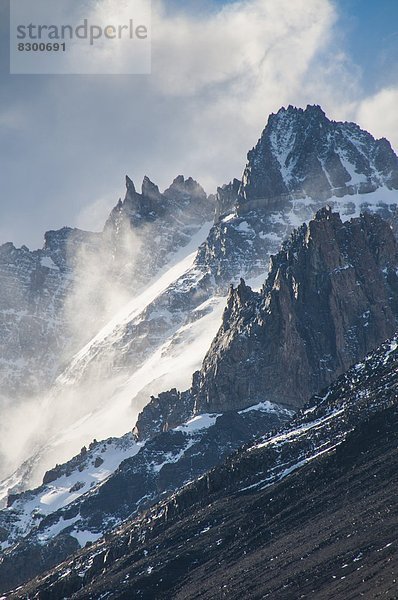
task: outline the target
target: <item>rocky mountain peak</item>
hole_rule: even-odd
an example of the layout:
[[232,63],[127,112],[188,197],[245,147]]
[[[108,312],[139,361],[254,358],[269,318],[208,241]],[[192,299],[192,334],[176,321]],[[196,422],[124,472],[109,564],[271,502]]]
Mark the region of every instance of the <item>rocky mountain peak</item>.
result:
[[165,203],[157,185],[152,182],[147,176],[144,177],[141,188],[141,194],[138,193],[132,180],[126,175],[126,193],[125,200],[121,207],[116,206],[116,209],[125,214],[133,225],[137,225],[143,222],[152,221],[164,214],[165,210]]
[[127,192],[131,194],[135,194],[136,192],[136,190],[133,182],[127,174],[125,178]]
[[229,329],[231,321],[233,320],[233,315],[241,315],[245,314],[247,318],[249,311],[250,313],[259,297],[259,294],[255,293],[245,282],[241,277],[240,282],[236,288],[232,284],[230,287],[229,294],[227,300],[227,304],[223,314],[223,325],[225,330]]
[[269,117],[267,126],[273,125],[277,122],[286,119],[299,119],[304,118],[308,120],[306,121],[316,120],[320,122],[327,119],[326,115],[320,105],[309,105],[304,109],[300,107],[296,107],[290,104],[287,108],[281,107],[276,113],[272,113]]
[[331,197],[368,193],[382,186],[398,190],[398,159],[391,147],[384,139],[376,140],[368,132],[361,130],[357,124],[329,120],[321,107],[308,105],[305,109],[290,106],[279,110],[276,114],[271,115],[258,143],[248,154],[248,160],[243,176],[239,192],[239,207],[242,214],[260,206],[267,207],[281,204],[289,198],[309,198],[326,200]]
[[161,196],[159,189],[159,187],[155,184],[146,176],[145,176],[143,180],[142,187],[142,196],[152,199],[159,199]]
[[192,202],[205,202],[207,197],[205,192],[198,182],[191,177],[185,179],[183,175],[180,175],[175,178],[170,186],[164,192],[164,196],[171,201],[175,201],[183,205],[188,205]]
[[[104,229],[114,228],[119,229],[122,222],[134,227],[140,227],[145,224],[161,219],[165,219],[165,225],[169,222],[169,218],[172,214],[176,215],[191,205],[196,203],[195,217],[206,217],[210,207],[206,193],[198,183],[190,177],[186,179],[181,174],[174,179],[170,187],[161,193],[158,186],[145,175],[141,188],[141,193],[138,193],[132,180],[126,175],[126,193],[124,201],[117,204],[113,210],[106,224]],[[188,218],[192,217],[188,213]],[[183,220],[188,219],[184,216]]]
[[142,184],[141,189],[141,193],[144,198],[148,198],[148,200],[158,205],[164,203],[162,196],[157,185],[154,183],[145,175]]
[[242,280],[236,289],[231,290],[221,327],[204,361],[199,380],[196,407],[197,412],[214,412],[239,409],[266,400],[296,408],[395,332],[398,318],[398,247],[389,224],[376,215],[366,214],[356,219],[343,223],[339,215],[327,207],[318,212],[313,220],[296,231],[278,254],[272,258],[270,272],[261,293],[253,293]]

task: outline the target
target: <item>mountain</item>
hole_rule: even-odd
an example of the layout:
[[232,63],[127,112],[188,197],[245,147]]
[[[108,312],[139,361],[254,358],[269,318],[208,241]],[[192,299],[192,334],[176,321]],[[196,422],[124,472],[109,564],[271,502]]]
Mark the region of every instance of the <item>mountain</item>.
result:
[[[25,246],[17,250],[11,242],[0,246],[0,273],[2,281],[0,296],[0,314],[3,325],[0,340],[0,372],[2,380],[1,394],[5,400],[31,396],[44,390],[53,380],[68,357],[97,332],[100,325],[106,322],[117,307],[117,296],[124,300],[140,291],[169,261],[173,253],[187,245],[203,224],[212,220],[214,209],[214,202],[195,181],[178,176],[162,196],[154,184],[146,177],[142,185],[142,194],[137,194],[130,179],[126,178],[126,197],[113,209],[102,233],[92,233],[66,227],[58,231],[47,231],[43,249],[32,252]],[[163,210],[152,211],[155,189]],[[157,243],[146,243],[149,238]],[[112,294],[108,293],[111,288],[116,288]],[[105,304],[111,300],[110,307]]]
[[240,200],[240,210],[243,214],[253,208],[281,202],[286,198],[306,198],[327,200],[332,196],[341,196],[370,193],[382,186],[392,189],[398,189],[398,160],[387,139],[375,140],[369,133],[362,130],[354,123],[338,123],[329,120],[320,106],[308,106],[305,110],[290,106],[286,109],[282,108],[276,115],[271,115],[266,128],[256,146],[248,155],[248,162],[244,172],[239,192]]
[[[195,181],[179,176],[162,196],[163,213],[153,216],[149,222],[138,218],[140,209],[145,216],[145,206],[150,202],[149,179],[144,180],[142,194],[136,194],[141,203],[135,212],[131,214],[132,198],[131,184],[128,178],[126,197],[112,212],[102,233],[91,233],[69,228],[46,232],[44,249],[32,252],[27,248],[16,249],[10,242],[0,247],[0,272],[2,279],[0,295],[0,317],[4,324],[0,334],[0,371],[2,382],[0,396],[5,414],[10,415],[9,422],[3,421],[1,432],[4,440],[20,414],[27,411],[46,414],[62,428],[66,426],[67,416],[50,414],[55,407],[54,393],[48,397],[47,392],[77,352],[96,335],[101,328],[134,298],[138,298],[163,274],[185,259],[206,236],[214,210],[213,202]],[[1,475],[9,475],[12,467],[3,456]],[[37,428],[45,434],[46,424],[39,420]],[[24,453],[30,457],[34,449],[29,443]],[[91,440],[94,435],[76,443],[78,447]],[[55,457],[62,460],[74,454],[76,447],[69,454]],[[64,411],[72,417],[73,409]],[[66,402],[61,402],[62,408],[66,408]]]
[[[366,354],[397,329],[398,303],[396,299],[398,259],[397,243],[389,225],[378,216],[368,214],[344,223],[338,215],[326,208],[319,211],[314,219],[297,231],[272,260],[272,267],[261,292],[254,292],[242,282],[230,294],[219,331],[211,345],[200,372],[194,374],[192,387],[183,393],[174,389],[151,399],[139,416],[133,432],[120,439],[93,443],[69,462],[48,470],[39,488],[8,496],[8,507],[0,513],[1,542],[4,553],[0,578],[14,586],[50,567],[88,541],[94,541],[132,515],[139,513],[220,463],[240,447],[284,424],[311,394],[311,386],[318,391]],[[330,350],[328,369],[324,369],[324,353]]]
[[[4,550],[1,566],[4,588],[34,576],[106,533],[221,463],[237,449],[285,423],[313,395],[396,331],[397,309],[397,158],[386,140],[377,140],[354,124],[329,121],[319,106],[303,109],[288,107],[271,116],[257,146],[250,152],[242,178],[219,188],[215,197],[208,197],[196,181],[179,176],[163,194],[146,176],[139,194],[130,178],[126,177],[126,197],[114,207],[101,234],[68,229],[46,233],[44,249],[34,252],[7,244],[0,249],[2,281],[0,315],[7,324],[0,349],[3,357],[5,419],[27,390],[40,396],[33,402],[32,437],[27,436],[13,471],[7,464],[0,488],[9,505],[0,515],[0,539]],[[18,335],[17,324],[27,340]]]
[[394,192],[398,187],[398,159],[385,139],[377,140],[354,124],[330,121],[319,106],[309,106],[304,110],[289,106],[270,117],[259,142],[250,152],[242,178],[218,189],[217,198],[209,197],[193,179],[179,176],[162,195],[157,186],[145,177],[139,194],[130,178],[126,178],[126,197],[113,209],[101,235],[68,228],[46,233],[44,250],[31,252],[25,247],[17,249],[10,242],[0,248],[0,272],[3,283],[0,298],[0,313],[4,326],[0,341],[2,387],[1,391],[4,401],[43,392],[76,350],[92,337],[114,312],[140,291],[170,260],[172,254],[188,243],[201,225],[211,221],[216,209],[216,223],[199,253],[198,266],[204,271],[210,271],[218,293],[241,277],[251,278],[264,274],[269,257],[290,234],[293,228],[308,220],[329,198],[331,206],[345,216],[358,216],[361,210],[375,210],[395,222],[396,196]]
[[[17,457],[12,465],[3,461],[2,497],[41,485],[44,473],[69,460],[93,440],[121,436],[134,427],[139,443],[166,429],[180,427],[197,413],[218,414],[233,408],[237,414],[251,404],[262,404],[261,385],[266,381],[274,403],[296,409],[317,389],[331,380],[391,333],[395,315],[394,273],[375,274],[386,311],[378,311],[373,301],[377,286],[366,280],[365,271],[389,267],[373,243],[367,255],[368,266],[357,264],[354,245],[349,246],[350,262],[344,255],[344,240],[339,239],[334,249],[344,256],[324,260],[319,269],[350,267],[337,273],[324,272],[324,293],[333,287],[333,297],[345,306],[344,290],[354,292],[355,301],[347,322],[338,323],[336,310],[319,301],[313,323],[310,319],[303,331],[292,325],[290,332],[302,345],[297,360],[304,373],[296,378],[299,394],[293,398],[287,384],[276,387],[279,367],[267,377],[261,370],[265,364],[272,370],[264,349],[259,355],[258,366],[245,364],[253,378],[253,386],[244,376],[225,402],[231,360],[243,365],[243,353],[255,349],[255,332],[269,331],[270,318],[258,303],[272,297],[272,325],[289,346],[289,331],[280,327],[283,314],[277,305],[281,299],[297,321],[302,317],[301,298],[289,297],[294,289],[291,270],[316,300],[316,282],[302,277],[305,256],[315,258],[308,249],[302,251],[300,263],[279,254],[280,268],[274,267],[275,280],[268,279],[270,290],[261,289],[267,276],[270,259],[296,227],[308,222],[326,203],[340,213],[342,222],[363,212],[380,214],[396,230],[397,193],[394,181],[396,158],[386,142],[378,141],[352,124],[329,121],[318,107],[289,108],[271,116],[258,145],[250,152],[242,179],[220,187],[215,198],[207,197],[195,181],[178,177],[164,193],[145,177],[140,194],[128,177],[125,199],[118,202],[100,235],[66,229],[46,234],[46,253],[59,268],[48,271],[38,295],[58,304],[52,313],[45,302],[31,304],[31,273],[19,261],[4,259],[3,270],[16,286],[25,281],[20,300],[25,303],[28,326],[39,316],[43,327],[35,337],[34,348],[19,343],[16,319],[22,309],[13,299],[12,284],[6,283],[0,314],[8,324],[9,335],[1,339],[2,366],[13,371],[13,382],[2,390],[7,404],[0,437],[8,455]],[[32,421],[32,431],[14,451],[12,432],[16,421],[9,417],[20,395],[15,388],[31,374],[44,377],[38,398],[21,407],[26,423]],[[325,162],[325,146],[337,154],[351,178],[344,191],[328,184],[335,159]],[[323,356],[310,332],[311,323],[320,325],[324,340],[337,325],[346,341],[336,334],[336,348],[329,348],[330,357]],[[278,185],[269,184],[265,203],[263,178],[277,169],[290,193],[282,197]],[[364,227],[375,236],[386,235],[388,252],[394,252],[388,227],[366,219]],[[285,169],[294,162],[303,166],[292,169],[296,182],[305,174],[306,186],[301,191]],[[202,370],[202,362],[216,333],[221,348],[211,347]],[[370,310],[369,336],[363,328],[366,310]],[[248,333],[247,344],[237,342],[236,332]],[[189,391],[167,393],[165,390],[188,390],[194,372],[199,371]],[[251,313],[261,308],[264,325]],[[356,178],[368,178],[371,185],[357,185]],[[258,183],[248,186],[248,169]],[[320,163],[326,176],[320,177],[314,161]],[[346,237],[360,227],[345,226]],[[362,244],[367,243],[366,234],[355,232]],[[312,359],[302,346],[310,341]],[[278,276],[288,289],[278,291]],[[330,372],[315,363],[325,359]],[[278,130],[278,144],[268,143]],[[231,314],[221,314],[226,303]],[[353,147],[364,157],[361,163]],[[239,289],[228,292],[231,283]],[[311,184],[318,193],[310,195]],[[46,290],[55,277],[54,288]],[[349,344],[350,327],[355,327]],[[321,321],[324,309],[328,321]],[[54,342],[47,332],[54,331]],[[242,320],[236,314],[247,313]]]
[[327,385],[395,332],[398,324],[398,246],[390,226],[378,216],[367,214],[343,223],[339,215],[324,207],[308,225],[304,224],[271,260],[269,275],[259,293],[254,291],[242,280],[236,289],[231,288],[222,320],[222,324],[205,357],[200,371],[194,375],[192,388],[181,394],[163,394],[149,403],[138,418],[136,429],[141,440],[152,431],[161,431],[177,424],[179,405],[185,418],[188,413],[212,413],[240,410],[264,401],[297,410],[315,393]]
[[3,552],[0,561],[0,590],[5,591],[50,568],[89,542],[96,541],[133,514],[139,514],[162,498],[168,497],[177,489],[205,473],[208,469],[218,464],[237,449],[290,419],[292,412],[265,403],[245,411],[215,415],[201,415],[188,420],[180,426],[143,442],[138,442],[131,434],[101,442],[94,442],[66,464],[58,466],[46,473],[42,485],[36,489],[9,496],[8,507],[0,512],[0,539]]
[[303,225],[271,260],[269,275],[260,292],[255,294],[242,280],[237,288],[231,290],[221,327],[205,359],[197,382],[196,411],[214,412],[245,407],[264,399],[298,409],[314,393],[328,384],[396,331],[398,312],[398,247],[390,226],[378,216],[367,214],[344,223],[338,214],[324,207],[308,225]]
[[29,395],[45,388],[55,375],[64,351],[67,352],[70,340],[67,334],[67,327],[62,315],[67,289],[72,285],[72,268],[66,256],[66,249],[69,244],[90,249],[97,246],[98,235],[84,232],[76,229],[65,228],[57,232],[47,232],[44,249],[31,252],[25,245],[17,249],[11,242],[0,246],[0,273],[2,283],[0,293],[0,316],[2,324],[0,336],[0,370],[2,383],[1,390],[2,405],[6,404],[7,400]]
[[213,219],[214,211],[214,197],[208,197],[201,186],[190,177],[186,179],[181,175],[176,177],[170,186],[161,194],[158,187],[148,177],[144,177],[140,194],[136,190],[133,182],[127,175],[126,180],[126,195],[124,201],[119,200],[118,204],[112,211],[105,225],[104,234],[110,238],[111,253],[115,261],[122,264],[126,262],[126,250],[131,244],[131,231],[133,230],[136,236],[132,250],[132,262],[135,267],[132,274],[134,285],[147,283],[162,266],[166,265],[170,259],[170,255],[188,244],[194,234],[198,232],[198,227]]
[[63,598],[195,598],[199,592],[203,598],[305,597],[310,594],[321,599],[371,597],[381,593],[393,598],[396,588],[396,547],[394,496],[396,485],[398,425],[397,389],[398,343],[395,337],[357,364],[321,394],[314,397],[287,427],[233,454],[226,462],[137,518],[127,522],[112,534],[83,550],[73,558],[7,596],[11,598],[32,597],[55,600]]

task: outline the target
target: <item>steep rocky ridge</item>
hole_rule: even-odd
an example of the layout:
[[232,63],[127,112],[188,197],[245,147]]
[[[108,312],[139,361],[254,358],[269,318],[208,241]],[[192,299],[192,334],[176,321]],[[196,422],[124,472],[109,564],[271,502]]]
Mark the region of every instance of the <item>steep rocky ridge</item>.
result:
[[312,221],[294,232],[290,240],[284,243],[281,251],[271,259],[270,272],[260,292],[255,292],[242,280],[236,289],[231,287],[221,326],[203,362],[201,370],[194,375],[191,389],[182,393],[171,391],[153,399],[140,415],[135,428],[139,440],[175,424],[179,405],[184,418],[189,410],[193,413],[239,410],[262,401],[266,401],[296,409],[301,407],[310,396],[329,383],[395,332],[398,318],[398,246],[389,224],[378,216],[367,214],[343,223],[339,215],[328,208],[320,210]]
[[271,261],[270,272],[261,293],[255,293],[242,282],[230,295],[221,328],[205,358],[198,383],[196,411],[216,411],[243,408],[242,404],[265,400],[298,408],[314,393],[326,385],[394,333],[397,327],[398,307],[398,247],[390,226],[377,216],[367,214],[343,224],[339,215],[326,208],[318,212],[314,220],[294,233],[291,239]]
[[367,598],[383,591],[389,598],[394,595],[395,550],[396,540],[393,524],[396,517],[393,496],[396,485],[398,424],[397,401],[397,340],[393,339],[368,356],[307,405],[287,427],[234,454],[226,462],[136,519],[127,522],[112,534],[9,596],[13,598],[32,597],[55,600],[63,598],[130,598],[195,598],[200,588],[202,597],[276,597],[284,599],[310,594],[322,599],[339,597],[356,598],[359,592]]

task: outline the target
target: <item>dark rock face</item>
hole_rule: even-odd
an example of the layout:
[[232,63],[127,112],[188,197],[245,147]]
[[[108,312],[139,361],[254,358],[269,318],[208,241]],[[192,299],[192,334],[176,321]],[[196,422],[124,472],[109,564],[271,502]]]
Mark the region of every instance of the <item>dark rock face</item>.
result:
[[[398,318],[398,281],[396,273],[398,262],[398,248],[391,227],[377,215],[366,214],[343,224],[339,215],[326,208],[319,211],[313,221],[296,231],[278,254],[271,258],[270,272],[261,292],[256,293],[242,280],[235,290],[232,286],[220,329],[205,358],[200,372],[194,374],[192,388],[182,393],[172,390],[152,399],[139,415],[135,429],[138,439],[144,439],[185,421],[190,411],[197,413],[219,413],[236,410],[264,401],[297,409],[313,394],[329,383],[395,332]],[[204,258],[199,251],[198,260]],[[206,252],[206,244],[201,249]]]
[[333,195],[342,196],[373,191],[381,185],[385,185],[390,188],[398,189],[398,159],[386,139],[377,140],[353,123],[341,123],[330,121],[319,106],[309,106],[304,110],[290,106],[270,116],[266,127],[256,147],[250,151],[240,190],[240,209],[242,213],[255,206],[260,205],[259,201],[282,202],[287,196],[316,198],[326,200]]
[[101,234],[84,231],[74,228],[64,227],[59,230],[51,230],[46,232],[44,237],[45,239],[44,249],[49,254],[56,265],[61,269],[70,269],[74,267],[79,254],[83,249],[88,254],[97,252],[101,241]]
[[239,195],[239,190],[242,182],[234,177],[233,181],[228,184],[222,186],[217,189],[216,200],[216,207],[215,222],[217,222],[224,216],[228,214],[233,211],[238,201]]
[[175,389],[161,393],[156,397],[152,396],[150,401],[140,414],[133,431],[134,434],[138,440],[142,441],[180,425],[189,419],[193,413],[194,403],[193,396],[190,390],[181,393]]
[[204,361],[199,380],[196,401],[196,412],[216,412],[240,408],[264,400],[298,408],[314,393],[326,385],[394,333],[397,326],[398,306],[398,281],[396,273],[398,262],[397,244],[389,225],[377,216],[366,215],[343,224],[339,216],[328,209],[319,211],[315,219],[295,233],[279,254],[272,258],[270,272],[261,293],[254,293],[242,281],[236,290],[232,288],[224,315],[222,326]]
[[225,463],[136,519],[127,522],[115,532],[16,592],[11,598],[30,597],[53,600],[64,598],[98,598],[103,595],[113,599],[142,598],[196,598],[199,590],[202,598],[226,597],[255,599],[269,597],[285,600],[310,595],[322,600],[338,598],[374,597],[378,594],[395,597],[394,573],[397,567],[394,533],[398,430],[397,391],[397,342],[395,338],[366,358],[308,404],[287,427],[232,455]]
[[24,572],[26,577],[35,577],[38,569],[46,569],[51,568],[50,565],[54,566],[71,554],[77,551],[79,546],[76,540],[69,536],[60,536],[54,540],[51,540],[47,548],[43,548],[39,546],[31,546],[27,545],[24,549],[18,556],[14,556],[12,561],[7,561],[6,558],[0,559],[2,565],[4,560],[7,566],[10,579],[16,580],[20,577],[20,573]]
[[[0,246],[0,275],[1,279],[0,298],[0,352],[1,396],[14,398],[33,394],[44,387],[55,373],[58,365],[55,355],[63,339],[64,347],[68,346],[67,330],[62,315],[65,282],[70,271],[62,253],[61,244],[56,242],[53,235],[53,243],[33,253],[25,245],[18,249],[11,242]],[[63,236],[67,237],[76,230],[63,231]]]

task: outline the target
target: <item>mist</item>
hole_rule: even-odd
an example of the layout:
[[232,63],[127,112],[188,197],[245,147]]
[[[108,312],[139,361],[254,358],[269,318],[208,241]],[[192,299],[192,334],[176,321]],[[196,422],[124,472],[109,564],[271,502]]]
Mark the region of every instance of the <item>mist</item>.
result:
[[[189,387],[193,371],[198,368],[220,323],[223,301],[213,303],[206,308],[205,325],[185,325],[186,313],[174,312],[169,305],[175,285],[185,285],[191,277],[194,288],[197,277],[194,262],[198,246],[205,240],[211,226],[214,207],[200,188],[194,186],[191,208],[183,194],[178,201],[178,184],[175,199],[168,200],[172,212],[152,222],[140,220],[134,227],[130,220],[135,218],[136,202],[141,203],[140,196],[128,189],[124,203],[119,202],[108,219],[102,233],[60,230],[48,236],[46,253],[67,266],[58,294],[64,294],[58,317],[60,323],[58,344],[52,350],[59,363],[57,376],[54,382],[33,396],[14,399],[3,412],[0,440],[1,478],[6,478],[16,470],[15,475],[3,483],[3,492],[14,485],[22,487],[40,485],[45,471],[69,459],[93,440],[122,435],[134,427],[138,414],[152,395],[174,386]],[[192,351],[187,359],[183,338]],[[16,440],[15,430],[19,430],[21,438]],[[202,223],[208,211],[208,222]]]

